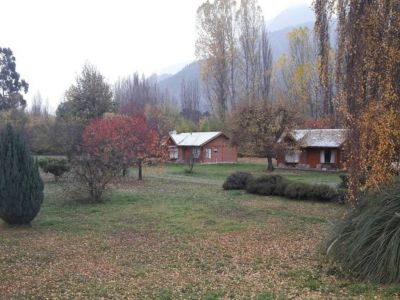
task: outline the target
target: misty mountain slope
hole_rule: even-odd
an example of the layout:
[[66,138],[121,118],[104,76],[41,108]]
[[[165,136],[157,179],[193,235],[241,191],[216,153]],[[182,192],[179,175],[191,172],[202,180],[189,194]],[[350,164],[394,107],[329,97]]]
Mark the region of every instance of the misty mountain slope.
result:
[[[180,100],[181,86],[182,80],[189,81],[194,80],[200,82],[200,66],[198,62],[193,62],[185,67],[177,73],[163,80],[160,80],[158,85],[160,89],[164,90],[168,90],[169,94],[173,97],[175,102],[180,106]],[[201,108],[203,106],[201,102]]]
[[271,45],[273,58],[273,61],[275,61],[282,55],[288,53],[289,45],[288,34],[294,29],[298,27],[306,27],[311,31],[313,30],[314,26],[314,22],[309,22],[307,23],[299,24],[288,27],[285,28],[280,30],[271,32],[269,33],[269,37]]
[[296,27],[300,24],[306,24],[315,22],[315,15],[313,10],[309,6],[305,5],[299,5],[297,6],[291,7],[283,11],[279,14],[273,19],[269,22],[267,22],[267,26],[270,32],[278,31],[292,27]]
[[[311,31],[313,31],[315,19],[314,13],[311,8],[305,5],[300,6],[295,6],[284,11],[267,24],[273,57],[273,61],[275,61],[282,55],[288,52],[289,46],[288,33],[298,26],[306,27]],[[158,81],[160,89],[164,90],[168,90],[170,94],[180,108],[180,99],[181,85],[183,78],[187,81],[192,80],[198,80],[199,85],[201,81],[200,74],[200,66],[198,62],[193,62],[185,67],[177,73],[164,79],[159,76]],[[331,45],[335,45],[336,36],[335,33],[335,22],[333,22],[330,37],[331,35]],[[207,110],[208,104],[206,98],[202,96],[200,105],[202,111]]]

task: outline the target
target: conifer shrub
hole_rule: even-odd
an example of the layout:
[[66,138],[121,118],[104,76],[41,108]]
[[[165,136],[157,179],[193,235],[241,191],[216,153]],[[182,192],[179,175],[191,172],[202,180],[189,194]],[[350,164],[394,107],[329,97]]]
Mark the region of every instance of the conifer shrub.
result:
[[69,171],[70,169],[67,159],[63,158],[43,158],[38,161],[38,163],[43,172],[52,174],[56,180],[54,181],[58,181],[61,176],[65,173]]
[[0,218],[9,224],[29,224],[36,216],[40,210],[43,199],[43,183],[40,177],[37,161],[35,162],[26,146],[19,135],[13,129],[10,124],[4,129],[0,135]]
[[236,190],[245,189],[246,187],[247,182],[253,178],[251,174],[247,172],[243,172],[239,171],[232,174],[227,178],[223,185],[223,189],[228,190]]
[[336,261],[342,264],[343,268],[347,270],[360,279],[380,283],[400,283],[400,179],[396,178],[393,182],[385,186],[374,192],[366,192],[360,196],[360,202],[359,206],[351,211],[339,222],[335,225],[332,236],[327,247],[327,253]]

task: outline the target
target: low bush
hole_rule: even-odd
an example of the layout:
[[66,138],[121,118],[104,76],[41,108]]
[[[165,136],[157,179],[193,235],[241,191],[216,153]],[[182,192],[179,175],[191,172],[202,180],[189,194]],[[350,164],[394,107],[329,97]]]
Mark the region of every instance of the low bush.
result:
[[295,182],[292,182],[288,183],[284,190],[284,196],[291,199],[309,199],[309,198],[312,194],[312,189],[313,189],[312,185],[306,184],[307,183]]
[[266,175],[254,178],[252,175],[246,172],[237,172],[228,177],[223,186],[224,190],[235,189],[241,189],[245,188],[248,193],[256,194],[266,196],[274,195],[277,196],[283,196],[287,198],[293,199],[325,201],[338,201],[342,200],[344,204],[345,191],[340,193],[339,191],[327,185],[315,185],[304,183],[291,181],[286,179],[279,175]]
[[321,184],[319,185],[312,185],[310,193],[307,198],[322,201],[329,201],[338,200],[339,194],[337,190],[327,185],[323,185]]
[[226,180],[223,185],[223,189],[228,190],[236,190],[245,189],[246,187],[247,182],[253,178],[253,177],[250,173],[246,172],[236,172],[232,174],[226,179]]
[[286,185],[286,180],[282,177],[278,175],[267,175],[249,180],[246,187],[246,191],[250,193],[261,195],[282,195],[283,190]]
[[67,159],[63,158],[43,158],[38,161],[40,167],[45,173],[49,173],[53,175],[54,175],[55,181],[58,181],[61,176],[65,173],[69,171],[70,168]]
[[398,177],[395,181],[375,192],[367,192],[360,196],[360,205],[355,209],[349,212],[347,216],[334,227],[333,234],[327,246],[327,253],[337,261],[341,263],[345,269],[349,271],[357,277],[364,280],[380,283],[400,283],[400,277],[400,184],[400,180]]

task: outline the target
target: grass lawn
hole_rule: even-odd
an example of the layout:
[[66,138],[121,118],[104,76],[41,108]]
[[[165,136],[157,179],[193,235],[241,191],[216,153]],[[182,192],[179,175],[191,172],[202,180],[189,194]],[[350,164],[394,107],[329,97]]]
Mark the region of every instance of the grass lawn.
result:
[[[237,164],[239,165],[196,166],[194,175],[185,174],[183,165],[147,168],[143,171],[146,179],[142,184],[131,178],[115,186],[104,204],[84,204],[71,201],[63,191],[62,184],[46,180],[45,201],[40,214],[30,227],[12,228],[0,223],[0,299],[246,299],[338,299],[373,299],[394,298],[400,295],[400,286],[382,286],[355,282],[340,275],[338,270],[328,265],[321,249],[331,222],[345,213],[346,208],[338,204],[292,201],[281,198],[253,196],[241,191],[222,191],[221,185],[226,176],[235,170],[247,170],[257,174],[264,173],[264,166],[256,164]],[[278,171],[282,175],[295,180],[336,184],[339,180],[337,174],[309,172]]]

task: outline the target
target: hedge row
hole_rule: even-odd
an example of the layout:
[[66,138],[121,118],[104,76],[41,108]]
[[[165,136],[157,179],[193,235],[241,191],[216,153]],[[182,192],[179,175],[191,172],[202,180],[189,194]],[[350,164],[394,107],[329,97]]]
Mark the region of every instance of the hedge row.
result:
[[243,172],[238,172],[230,175],[224,183],[223,188],[227,190],[232,189],[244,189],[249,193],[267,196],[272,195],[281,196],[292,199],[305,200],[332,201],[339,201],[343,195],[339,191],[327,185],[317,184],[316,185],[291,181],[284,178],[278,175],[267,175],[255,178],[251,174]]

